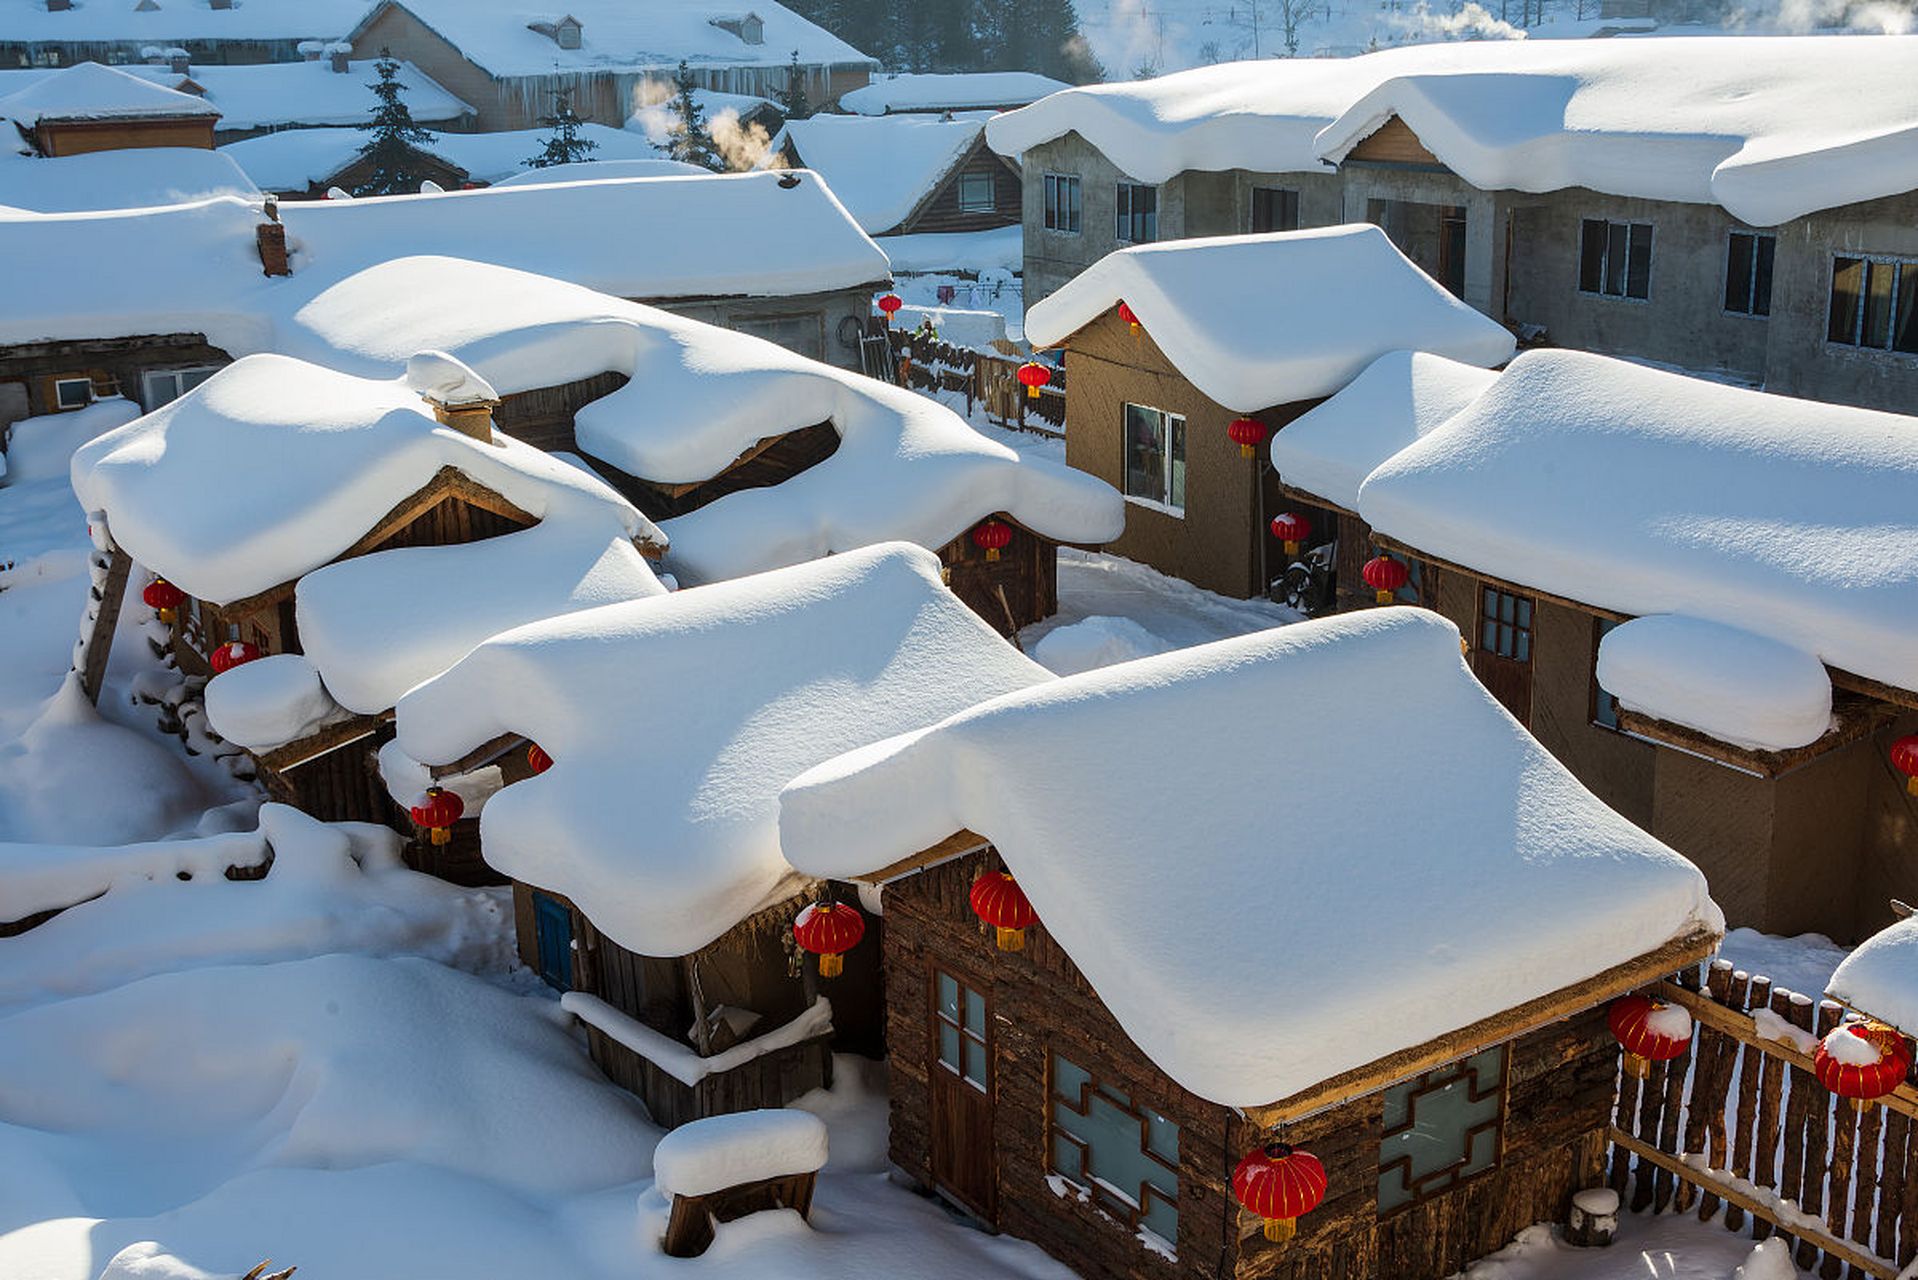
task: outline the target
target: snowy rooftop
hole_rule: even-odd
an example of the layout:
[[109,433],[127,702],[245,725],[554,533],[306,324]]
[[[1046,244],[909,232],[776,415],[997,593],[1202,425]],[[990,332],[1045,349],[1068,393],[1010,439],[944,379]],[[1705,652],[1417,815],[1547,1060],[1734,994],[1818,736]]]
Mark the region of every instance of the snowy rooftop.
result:
[[1508,360],[1516,344],[1508,331],[1449,294],[1410,262],[1376,225],[1356,224],[1312,230],[1176,241],[1126,248],[1109,254],[1026,312],[1025,335],[1036,347],[1058,346],[1125,300],[1168,360],[1201,392],[1228,409],[1248,413],[1284,403],[1332,395],[1384,353],[1400,349],[1423,350],[1476,365],[1493,366]]
[[71,464],[74,488],[88,512],[105,511],[115,540],[137,561],[168,578],[194,597],[224,604],[302,577],[347,550],[391,510],[449,466],[536,517],[597,511],[600,531],[664,542],[650,523],[595,477],[537,450],[501,436],[488,444],[436,423],[419,395],[402,382],[361,379],[275,354],[241,359],[183,397],[78,449]]
[[227,9],[215,9],[205,4],[169,4],[143,11],[130,4],[79,3],[66,10],[48,10],[43,3],[11,3],[6,9],[6,28],[9,39],[27,42],[141,42],[164,45],[190,40],[245,41],[336,37],[349,30],[366,10],[368,0],[246,0]]
[[219,116],[220,108],[202,99],[154,83],[119,68],[86,62],[48,73],[0,98],[0,116],[29,128],[44,120],[80,120]]
[[[1461,659],[1457,629],[1432,613],[1393,608],[1307,622],[1097,670],[1013,694],[824,764],[792,783],[782,799],[781,838],[790,861],[808,875],[842,877],[872,872],[965,828],[991,840],[1032,901],[1047,932],[1065,948],[1131,1038],[1180,1085],[1226,1106],[1262,1105],[1569,986],[1697,931],[1723,929],[1697,868],[1605,807],[1492,701]],[[1288,749],[1304,732],[1315,746],[1302,756]],[[1276,772],[1256,763],[1284,755],[1289,766]]]
[[655,156],[651,158],[617,159],[593,159],[526,170],[495,181],[494,186],[520,186],[616,179],[679,176],[700,176],[708,172],[699,166]]
[[173,204],[219,196],[256,197],[259,191],[237,164],[219,152],[195,148],[125,148],[53,158],[0,155],[0,208],[45,213],[137,208]]
[[1021,106],[1070,87],[1067,83],[1031,72],[999,71],[966,73],[908,73],[877,77],[867,86],[843,95],[839,105],[846,111],[870,117],[903,112],[931,112]]
[[819,115],[789,122],[773,142],[774,152],[789,146],[802,166],[818,172],[864,230],[874,235],[896,228],[929,196],[977,141],[984,128],[984,115],[951,119],[909,115],[886,117]]
[[493,795],[482,812],[482,848],[489,863],[508,875],[569,896],[617,943],[645,955],[672,956],[694,952],[791,888],[794,874],[780,855],[777,794],[786,781],[834,754],[936,721],[975,702],[1051,678],[996,635],[941,585],[939,564],[929,552],[897,545],[875,546],[773,573],[537,623],[494,637],[445,674],[408,693],[398,707],[398,744],[409,756],[432,763],[450,762],[506,732],[529,736],[553,756],[552,768]]
[[1135,179],[1157,183],[1188,169],[1284,172],[1324,169],[1396,113],[1442,162],[1479,188],[1542,191],[1582,186],[1610,194],[1719,204],[1744,222],[1769,226],[1817,210],[1912,190],[1918,181],[1918,77],[1912,77],[1909,45],[1894,35],[1441,42],[1397,48],[1348,59],[1272,59],[1202,68],[1146,81],[1076,88],[992,121],[989,144],[1010,155],[1076,130]]
[[[224,145],[219,149],[239,163],[262,189],[277,191],[303,191],[313,183],[328,181],[356,160],[369,135],[351,128],[286,129]],[[541,152],[549,130],[534,129],[479,133],[442,132],[418,148],[465,171],[472,182],[489,183],[529,172],[526,161]],[[595,143],[594,156],[607,160],[662,164],[650,142],[627,131],[588,122],[579,126],[580,137]],[[606,176],[661,176],[651,169],[634,174]]]
[[1828,985],[1829,994],[1855,1009],[1909,1032],[1918,1029],[1918,917],[1907,917],[1867,939],[1839,964]]
[[[1750,631],[1856,675],[1918,691],[1918,654],[1909,639],[1918,628],[1918,421],[1898,415],[1762,394],[1583,353],[1541,350],[1520,355],[1492,387],[1449,421],[1385,462],[1363,483],[1357,509],[1374,528],[1421,551],[1507,581],[1634,616],[1673,613]],[[1780,671],[1770,658],[1752,670]]]

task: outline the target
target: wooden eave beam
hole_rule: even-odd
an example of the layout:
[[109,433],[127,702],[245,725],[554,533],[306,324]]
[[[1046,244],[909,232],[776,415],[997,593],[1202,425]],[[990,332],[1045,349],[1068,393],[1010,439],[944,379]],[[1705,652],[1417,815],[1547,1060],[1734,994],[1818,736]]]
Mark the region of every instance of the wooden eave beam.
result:
[[718,479],[755,459],[797,431],[810,428],[798,428],[793,431],[784,432],[761,438],[718,472],[704,480],[671,484],[652,483],[652,487],[669,497],[678,498]]
[[988,847],[990,843],[986,838],[968,830],[962,830],[930,847],[869,872],[846,878],[855,883],[871,885],[880,885],[960,856]]
[[297,767],[319,757],[377,732],[384,717],[376,716],[356,716],[325,727],[307,737],[263,753],[255,753],[255,759],[262,768],[278,773]]
[[[1280,481],[1279,486],[1280,496],[1287,499],[1305,503],[1362,521],[1363,517],[1357,512],[1340,505],[1324,497]],[[1426,560],[1430,557],[1420,556]]]
[[433,778],[462,775],[489,764],[507,755],[517,748],[529,743],[529,739],[517,733],[507,732],[487,741],[453,762],[431,767],[430,773]]
[[1774,780],[1827,754],[1873,734],[1897,717],[1897,708],[1855,694],[1840,699],[1833,707],[1835,725],[1813,742],[1788,751],[1761,751],[1735,747],[1699,730],[1621,708],[1618,712],[1619,728],[1628,733]]

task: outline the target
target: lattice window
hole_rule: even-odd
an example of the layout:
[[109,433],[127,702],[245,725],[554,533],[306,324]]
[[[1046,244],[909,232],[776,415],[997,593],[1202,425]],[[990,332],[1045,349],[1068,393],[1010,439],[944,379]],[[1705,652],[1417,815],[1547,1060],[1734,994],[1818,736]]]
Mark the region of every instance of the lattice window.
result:
[[1099,1208],[1134,1231],[1144,1229],[1169,1246],[1177,1244],[1179,1126],[1154,1110],[1133,1104],[1131,1097],[1055,1051],[1050,1057],[1048,1170],[1089,1193]]
[[1481,648],[1486,652],[1518,662],[1529,662],[1530,657],[1533,603],[1529,597],[1516,595],[1487,586],[1482,588]]
[[984,996],[945,973],[939,971],[936,975],[937,1000],[935,1010],[939,1040],[938,1060],[941,1066],[959,1076],[968,1084],[982,1092],[990,1092],[989,1055]]
[[1384,1097],[1383,1133],[1380,1148],[1378,1211],[1381,1218],[1497,1168],[1501,1156],[1507,1057],[1504,1046],[1498,1046],[1388,1089]]

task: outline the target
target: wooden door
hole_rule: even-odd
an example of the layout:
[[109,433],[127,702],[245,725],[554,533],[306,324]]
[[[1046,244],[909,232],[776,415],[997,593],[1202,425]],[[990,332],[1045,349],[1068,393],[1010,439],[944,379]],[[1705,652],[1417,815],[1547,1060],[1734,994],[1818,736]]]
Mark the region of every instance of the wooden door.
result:
[[1534,602],[1531,597],[1509,593],[1481,581],[1479,631],[1473,657],[1474,671],[1484,685],[1521,723],[1529,725],[1532,694],[1532,633]]
[[990,1224],[996,1216],[996,1167],[994,1158],[993,1081],[990,1004],[985,993],[970,981],[936,968],[932,974],[929,1052],[931,1172],[937,1189]]
[[532,895],[539,976],[549,984],[563,991],[572,989],[572,961],[573,929],[572,913],[569,906],[535,889]]

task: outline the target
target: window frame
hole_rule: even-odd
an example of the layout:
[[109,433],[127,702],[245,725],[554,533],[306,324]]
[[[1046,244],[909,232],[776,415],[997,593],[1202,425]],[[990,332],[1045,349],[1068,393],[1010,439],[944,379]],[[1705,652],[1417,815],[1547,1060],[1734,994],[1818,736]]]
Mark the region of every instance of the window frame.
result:
[[[1115,184],[1115,238],[1121,244],[1146,244],[1158,242],[1158,202],[1159,186],[1120,179]],[[1137,203],[1137,192],[1151,192],[1151,209],[1141,212],[1134,207]],[[1148,227],[1143,224],[1146,219],[1151,220]],[[1135,233],[1141,230],[1146,231],[1143,236]]]
[[[196,365],[143,370],[141,375],[142,407],[150,412],[173,400],[181,397],[216,374],[222,366],[214,365]],[[156,379],[170,378],[178,388],[171,397],[156,403],[153,397],[153,385]],[[197,373],[205,375],[190,387],[181,385],[181,379],[188,375]]]
[[[1599,217],[1582,217],[1578,242],[1577,292],[1585,296],[1635,303],[1650,303],[1652,294],[1656,238],[1654,223]],[[1586,282],[1586,258],[1589,251],[1589,228],[1595,224],[1605,227],[1604,246],[1600,252],[1596,288],[1588,288]],[[1646,233],[1644,292],[1638,295],[1631,292],[1631,265],[1636,232],[1641,227]],[[1612,233],[1614,228],[1625,229],[1624,262],[1620,270],[1618,292],[1613,292],[1607,286],[1612,270]]]
[[[1185,415],[1130,401],[1121,401],[1121,491],[1126,501],[1175,518],[1183,519],[1187,508],[1184,494],[1176,504],[1172,500],[1174,492],[1173,475],[1174,460],[1173,431],[1177,430],[1180,440],[1178,459],[1189,467],[1186,432],[1187,422]],[[1135,409],[1159,416],[1162,429],[1160,480],[1163,499],[1132,493],[1129,488],[1132,471],[1128,454],[1132,446],[1129,431],[1130,411]]]
[[[1597,664],[1599,648],[1606,634],[1621,624],[1623,620],[1594,615],[1587,722],[1593,727],[1610,732],[1623,733],[1623,728],[1617,721],[1618,710],[1616,697],[1604,688],[1598,679]],[[1600,711],[1608,702],[1612,719],[1608,722],[1600,718]]]
[[[1385,1160],[1385,1142],[1411,1128],[1416,1107],[1408,1101],[1405,1124],[1390,1129],[1381,1121],[1378,1173],[1380,1186],[1375,1198],[1377,1220],[1383,1222],[1502,1169],[1506,1153],[1505,1140],[1509,1114],[1512,1041],[1485,1047],[1481,1050],[1388,1087],[1386,1093],[1411,1087],[1414,1097],[1445,1087],[1448,1077],[1471,1079],[1474,1086],[1483,1087],[1467,1064],[1493,1050],[1499,1051],[1498,1079],[1489,1091],[1468,1096],[1473,1103],[1494,1096],[1499,1102],[1492,1119],[1464,1131],[1465,1147],[1457,1160],[1418,1179],[1411,1178],[1410,1156],[1396,1156],[1390,1161]],[[1456,1171],[1470,1159],[1472,1137],[1489,1129],[1493,1135],[1493,1155],[1486,1167],[1461,1176]],[[1403,1164],[1402,1179],[1410,1198],[1389,1208],[1383,1204],[1383,1183],[1388,1172]]]
[[[68,412],[86,408],[94,402],[93,381],[90,375],[57,375],[50,379],[55,412]],[[76,403],[68,403],[63,389],[77,384],[85,388],[85,398]]]
[[[1182,1168],[1178,1157],[1170,1160],[1150,1146],[1151,1117],[1170,1127],[1175,1148],[1181,1138],[1182,1126],[1160,1110],[1136,1101],[1133,1091],[1116,1088],[1113,1074],[1082,1053],[1078,1045],[1067,1045],[1078,1059],[1063,1051],[1058,1043],[1047,1043],[1044,1072],[1045,1103],[1043,1144],[1045,1172],[1082,1192],[1099,1211],[1117,1221],[1136,1236],[1147,1231],[1161,1240],[1165,1238],[1146,1224],[1151,1200],[1162,1201],[1170,1210],[1176,1237],[1182,1193]],[[1138,1122],[1138,1153],[1168,1173],[1174,1189],[1170,1195],[1151,1182],[1140,1182],[1137,1200],[1127,1203],[1127,1190],[1103,1179],[1091,1165],[1091,1142],[1064,1128],[1057,1118],[1058,1107],[1089,1120],[1095,1093],[1114,1109]],[[1075,1100],[1060,1092],[1056,1064],[1062,1060],[1087,1076]],[[1059,1168],[1054,1149],[1061,1136],[1079,1152],[1080,1172],[1078,1176]],[[1176,1252],[1177,1239],[1163,1241]]]
[[[1753,319],[1769,320],[1776,277],[1776,233],[1741,227],[1733,227],[1728,231],[1721,308],[1723,314]],[[1731,268],[1734,244],[1742,237],[1751,243],[1745,309],[1723,305],[1732,288]],[[1759,298],[1759,276],[1758,267],[1761,243],[1769,245],[1770,263],[1764,281],[1763,311],[1757,309]]]
[[[1914,350],[1906,350],[1897,346],[1900,321],[1904,319],[1900,307],[1900,286],[1908,275],[1918,281],[1918,258],[1884,254],[1834,252],[1830,254],[1827,299],[1827,331],[1824,345],[1908,360],[1918,358],[1918,320],[1913,321]],[[1854,262],[1863,266],[1856,314],[1851,325],[1852,336],[1849,340],[1831,336],[1839,266],[1840,262]],[[1889,300],[1885,323],[1885,346],[1865,342],[1865,329],[1870,303],[1870,283],[1874,269],[1892,268],[1892,282],[1888,292]],[[1918,284],[1913,284],[1908,302],[1918,312]]]
[[[989,1099],[995,1097],[993,1088],[994,1072],[990,1018],[981,984],[956,970],[935,964],[931,968],[931,1001],[933,1048],[932,1060],[935,1067],[949,1071],[963,1085],[977,1091]],[[948,1017],[940,1001],[939,990],[941,978],[951,981],[956,989],[958,1018]],[[981,1027],[975,1032],[967,1024],[968,996],[977,996],[981,1003]],[[942,1032],[948,1028],[955,1030],[959,1061],[951,1063],[946,1060]],[[983,1069],[984,1081],[975,1079],[966,1068],[971,1052],[977,1052]]]
[[[1506,590],[1481,581],[1475,649],[1497,659],[1529,666],[1533,659],[1536,619],[1536,597]],[[1501,643],[1508,629],[1511,634],[1511,652],[1504,652]],[[1505,619],[1502,601],[1512,601],[1511,620]],[[1494,627],[1492,643],[1486,643],[1486,625]],[[1523,641],[1523,656],[1519,656],[1521,637]],[[1522,611],[1525,621],[1519,620]]]
[[[989,172],[963,172],[957,175],[955,186],[955,197],[959,211],[963,213],[990,213],[997,209],[997,185],[995,175]],[[983,184],[985,193],[984,203],[968,202],[966,192],[968,184]]]
[[[1248,230],[1251,235],[1298,230],[1302,226],[1301,195],[1299,189],[1279,186],[1254,185],[1250,189],[1248,205]],[[1279,220],[1283,225],[1259,226],[1261,196],[1267,197],[1267,206],[1277,203],[1281,216]],[[1269,197],[1277,197],[1276,202]]]
[[[1083,234],[1083,191],[1081,175],[1046,172],[1042,174],[1042,229],[1059,234],[1077,236]],[[1068,191],[1071,195],[1069,210],[1061,197]],[[1069,219],[1071,226],[1062,225]]]

